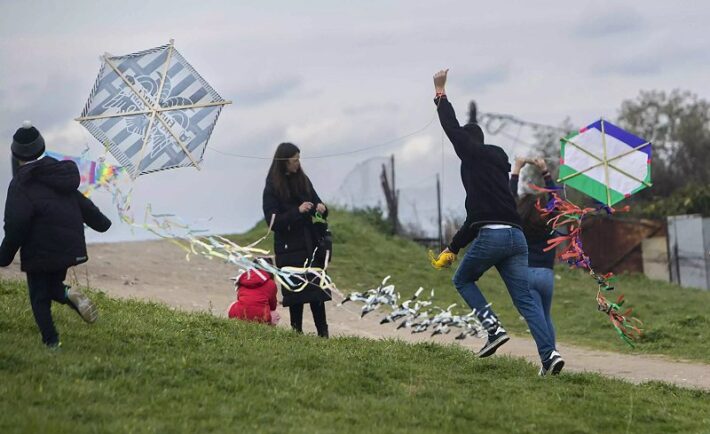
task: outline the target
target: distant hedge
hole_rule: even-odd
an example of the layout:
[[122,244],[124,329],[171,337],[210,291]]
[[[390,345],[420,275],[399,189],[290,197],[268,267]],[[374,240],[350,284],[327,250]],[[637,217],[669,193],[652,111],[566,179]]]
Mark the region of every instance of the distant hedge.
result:
[[690,214],[700,214],[705,217],[710,217],[710,185],[690,185],[678,190],[668,197],[637,203],[632,206],[632,214],[636,215],[640,217],[665,219],[668,216]]

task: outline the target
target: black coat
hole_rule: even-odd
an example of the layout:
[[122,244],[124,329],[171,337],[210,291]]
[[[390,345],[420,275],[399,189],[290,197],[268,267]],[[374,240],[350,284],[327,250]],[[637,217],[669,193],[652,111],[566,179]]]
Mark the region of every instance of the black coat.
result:
[[[508,186],[510,167],[508,157],[502,148],[478,142],[476,137],[459,124],[452,106],[446,96],[435,99],[441,125],[452,144],[457,155],[461,161],[460,174],[466,193],[465,205],[467,216],[465,223],[455,235],[449,245],[449,249],[456,253],[475,238],[480,227],[487,224],[505,224],[521,228],[521,222],[516,209],[516,205]],[[469,127],[480,129],[477,125]]]
[[80,182],[80,175],[76,164],[71,161],[58,161],[50,157],[45,157],[37,161],[26,164],[20,167],[9,185],[5,209],[4,222],[5,236],[0,247],[0,266],[10,265],[19,249],[21,256],[21,269],[26,272],[51,272],[60,271],[88,260],[84,234],[84,222],[93,229],[102,232],[108,230],[111,223],[88,198],[84,197],[77,189]]
[[[312,220],[316,205],[322,202],[308,179],[309,193],[298,195],[290,182],[289,186],[290,198],[283,198],[278,195],[271,179],[267,178],[263,194],[263,210],[265,221],[270,225],[273,215],[275,215],[272,227],[274,234],[274,253],[277,267],[289,266],[302,267],[309,265],[321,268],[324,264],[318,258],[310,265],[310,261],[313,256],[314,247],[317,243],[317,235]],[[294,292],[282,287],[283,306],[332,300],[330,290],[323,290],[318,285],[310,284],[300,292]],[[300,214],[298,207],[304,202],[313,202],[314,208],[311,213]]]

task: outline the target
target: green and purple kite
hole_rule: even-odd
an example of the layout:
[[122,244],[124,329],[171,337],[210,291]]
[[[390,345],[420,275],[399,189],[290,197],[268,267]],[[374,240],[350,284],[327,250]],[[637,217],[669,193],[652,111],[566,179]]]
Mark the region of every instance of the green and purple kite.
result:
[[559,176],[558,182],[565,183],[609,207],[647,187],[651,187],[651,143],[624,130],[605,120],[601,119],[586,127],[561,139],[561,152]]

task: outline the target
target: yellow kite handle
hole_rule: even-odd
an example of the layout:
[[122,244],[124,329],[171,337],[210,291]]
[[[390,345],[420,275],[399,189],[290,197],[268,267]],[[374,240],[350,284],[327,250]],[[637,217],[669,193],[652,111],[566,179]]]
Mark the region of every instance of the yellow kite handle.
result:
[[449,252],[442,252],[435,258],[433,251],[429,249],[429,258],[433,267],[438,270],[445,268],[449,268],[456,259],[456,254]]

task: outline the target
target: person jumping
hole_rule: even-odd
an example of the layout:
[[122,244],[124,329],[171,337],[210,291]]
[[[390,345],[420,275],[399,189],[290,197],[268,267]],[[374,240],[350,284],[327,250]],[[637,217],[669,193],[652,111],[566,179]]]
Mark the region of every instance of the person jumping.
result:
[[475,309],[478,317],[488,333],[487,342],[478,353],[478,357],[487,357],[493,355],[499,347],[508,341],[509,337],[478,286],[476,281],[489,269],[496,266],[516,308],[525,319],[536,343],[542,364],[541,375],[556,374],[562,370],[564,362],[550,335],[540,302],[531,295],[528,285],[528,249],[525,237],[521,229],[521,220],[517,212],[515,201],[509,187],[509,173],[511,169],[507,155],[503,149],[497,146],[485,144],[483,131],[476,122],[474,109],[469,123],[463,126],[459,124],[452,106],[445,92],[448,69],[437,72],[433,77],[436,94],[434,101],[436,105],[441,125],[461,162],[460,173],[466,193],[465,207],[467,214],[466,220],[447,247],[440,255],[454,258],[460,249],[472,242],[462,259],[453,277],[453,283],[470,308]]

